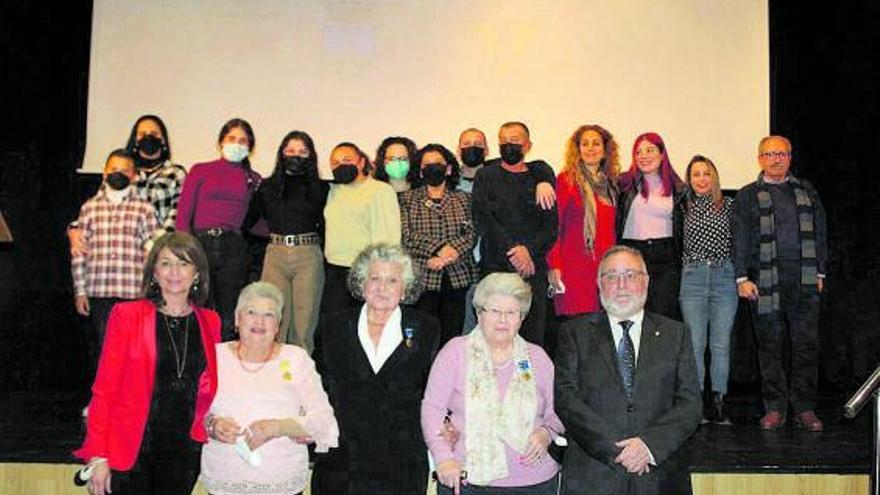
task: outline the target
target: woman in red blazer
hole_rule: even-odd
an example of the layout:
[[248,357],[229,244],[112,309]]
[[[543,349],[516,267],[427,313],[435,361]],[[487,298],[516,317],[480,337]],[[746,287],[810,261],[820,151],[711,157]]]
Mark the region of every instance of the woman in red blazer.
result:
[[202,422],[216,391],[216,367],[215,344],[220,342],[220,318],[214,311],[202,308],[209,291],[208,266],[206,256],[197,239],[187,233],[175,232],[161,237],[150,252],[144,271],[144,299],[117,304],[112,310],[88,409],[86,437],[82,447],[73,453],[95,467],[87,488],[93,495],[137,493],[190,494],[198,476],[201,445],[208,439]]

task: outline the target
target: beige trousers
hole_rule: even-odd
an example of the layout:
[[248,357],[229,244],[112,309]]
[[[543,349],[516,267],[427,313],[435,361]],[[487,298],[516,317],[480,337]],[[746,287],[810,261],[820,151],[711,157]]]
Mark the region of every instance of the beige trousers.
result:
[[325,277],[323,255],[319,245],[291,246],[268,244],[266,251],[261,279],[274,285],[280,290],[284,299],[284,310],[279,332],[281,341],[301,346],[310,354],[315,344],[313,338],[318,318]]

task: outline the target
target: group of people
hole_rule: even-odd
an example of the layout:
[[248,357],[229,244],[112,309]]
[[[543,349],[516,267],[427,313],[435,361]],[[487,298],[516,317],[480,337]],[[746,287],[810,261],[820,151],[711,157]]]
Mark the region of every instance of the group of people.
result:
[[[425,493],[431,452],[441,492],[453,493],[581,493],[588,487],[601,493],[627,493],[657,488],[664,478],[663,462],[702,422],[730,423],[725,407],[731,331],[739,297],[746,298],[755,315],[766,411],[761,428],[779,429],[792,411],[795,424],[817,432],[824,428],[814,410],[818,352],[818,297],[823,288],[826,259],[824,210],[812,185],[790,174],[791,144],[782,136],[769,136],[759,143],[760,176],[733,199],[722,196],[718,171],[709,157],[693,156],[683,182],[672,167],[663,138],[651,132],[634,140],[630,169],[623,172],[614,135],[598,125],[581,125],[566,142],[566,158],[558,178],[546,161],[528,161],[530,129],[518,121],[499,127],[499,158],[489,160],[485,133],[473,128],[462,131],[456,153],[437,143],[418,147],[405,136],[383,140],[373,162],[355,143],[338,143],[329,156],[332,184],[320,179],[314,142],[306,132],[292,131],[279,143],[273,175],[264,180],[250,166],[256,136],[247,121],[233,118],[222,127],[217,140],[220,158],[184,169],[172,163],[167,129],[159,117],[148,115],[135,122],[127,147],[109,154],[102,187],[69,229],[77,310],[93,320],[91,353],[98,362],[84,445],[76,454],[94,466],[91,493],[189,493],[198,476],[211,493],[299,493],[308,484],[309,444],[315,447],[311,493]],[[247,232],[268,238],[260,281],[246,286]],[[706,413],[701,398],[708,339],[712,400]],[[544,350],[547,322],[563,321],[552,357]],[[569,440],[564,460],[547,454],[563,437]],[[789,338],[792,367],[783,368]]]

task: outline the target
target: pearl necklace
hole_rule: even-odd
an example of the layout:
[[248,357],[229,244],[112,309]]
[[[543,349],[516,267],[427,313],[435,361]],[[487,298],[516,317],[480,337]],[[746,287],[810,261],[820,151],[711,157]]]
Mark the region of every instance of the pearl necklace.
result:
[[273,343],[265,359],[255,368],[249,368],[245,365],[245,361],[242,359],[241,352],[241,343],[239,342],[236,347],[236,356],[240,364],[241,368],[245,371],[249,373],[256,373],[260,371],[268,362],[271,358],[273,354],[275,344]]

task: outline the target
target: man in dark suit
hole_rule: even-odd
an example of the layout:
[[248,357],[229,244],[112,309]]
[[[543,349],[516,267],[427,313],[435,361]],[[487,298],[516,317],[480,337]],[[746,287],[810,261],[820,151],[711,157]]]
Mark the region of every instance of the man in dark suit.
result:
[[697,429],[701,416],[701,400],[690,336],[683,324],[654,313],[645,313],[644,308],[649,280],[643,258],[637,250],[624,246],[615,246],[606,252],[599,267],[600,299],[606,312],[587,315],[566,322],[560,331],[556,362],[555,391],[556,409],[565,426],[570,445],[565,455],[561,494],[641,494],[660,493],[662,482],[669,476],[662,464]]

